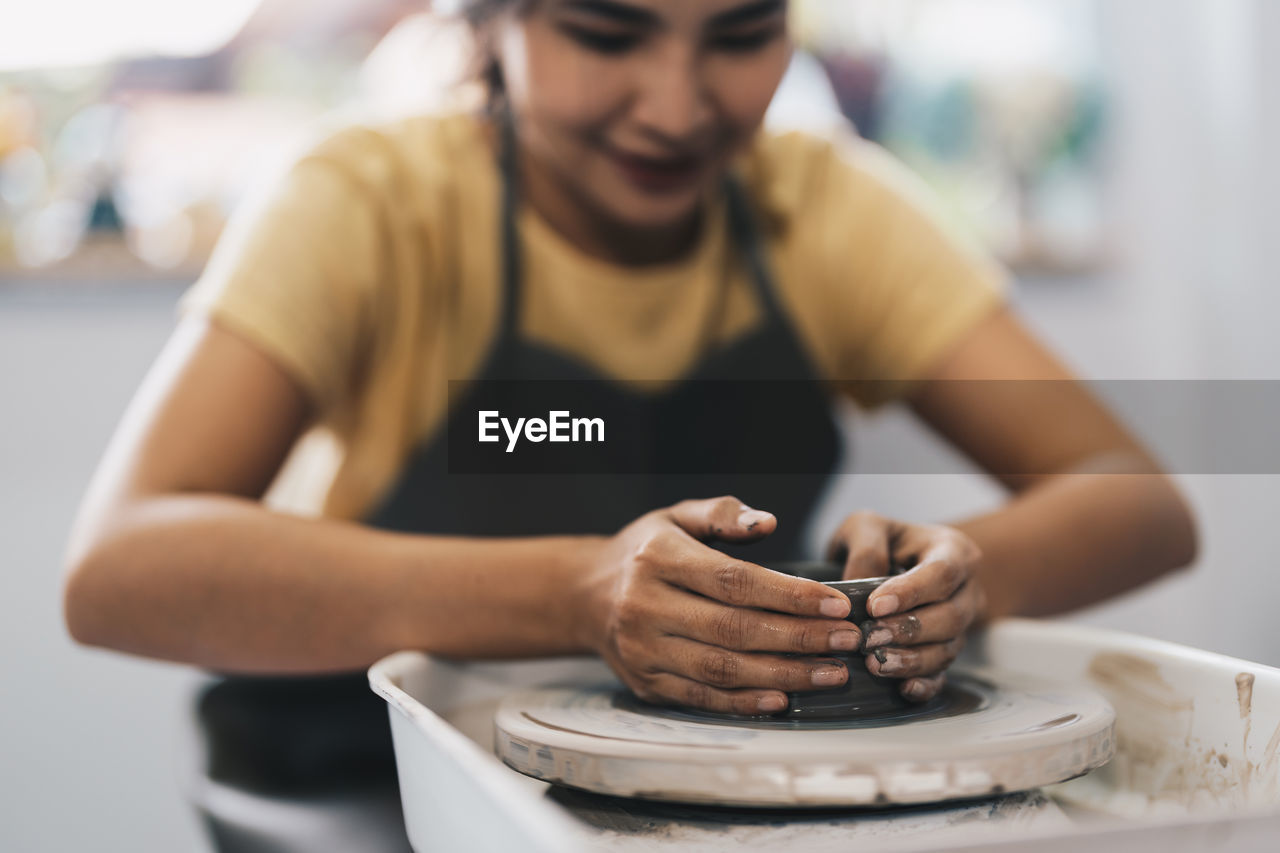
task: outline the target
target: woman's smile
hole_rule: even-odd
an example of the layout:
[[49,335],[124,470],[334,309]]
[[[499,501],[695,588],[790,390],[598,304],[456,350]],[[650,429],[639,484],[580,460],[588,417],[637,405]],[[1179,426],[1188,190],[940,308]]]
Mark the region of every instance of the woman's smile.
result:
[[606,145],[604,151],[619,172],[633,187],[648,194],[661,195],[686,191],[700,184],[712,162],[712,158],[707,155],[653,155],[636,153],[622,148]]

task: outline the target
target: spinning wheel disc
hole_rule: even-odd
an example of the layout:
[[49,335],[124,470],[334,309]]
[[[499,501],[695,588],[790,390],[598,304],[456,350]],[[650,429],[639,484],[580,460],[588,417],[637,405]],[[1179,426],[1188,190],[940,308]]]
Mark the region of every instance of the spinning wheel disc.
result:
[[952,685],[940,700],[904,716],[842,721],[771,721],[759,718],[719,718],[643,705],[614,684],[591,687],[545,688],[514,693],[503,701],[495,716],[497,755],[512,768],[540,779],[603,794],[659,800],[745,806],[853,806],[933,802],[1032,789],[1078,776],[1108,762],[1114,751],[1114,713],[1104,699],[1086,688],[1056,684],[1020,674],[976,671],[950,675]]

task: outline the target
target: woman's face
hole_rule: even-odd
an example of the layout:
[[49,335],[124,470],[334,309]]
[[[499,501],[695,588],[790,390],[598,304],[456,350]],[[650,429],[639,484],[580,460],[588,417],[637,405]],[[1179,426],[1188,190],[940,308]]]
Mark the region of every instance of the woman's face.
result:
[[518,118],[522,145],[564,190],[599,212],[634,227],[663,227],[687,218],[732,158],[758,129],[791,56],[786,24],[787,0],[537,0],[526,13],[501,25],[497,47],[512,107]]

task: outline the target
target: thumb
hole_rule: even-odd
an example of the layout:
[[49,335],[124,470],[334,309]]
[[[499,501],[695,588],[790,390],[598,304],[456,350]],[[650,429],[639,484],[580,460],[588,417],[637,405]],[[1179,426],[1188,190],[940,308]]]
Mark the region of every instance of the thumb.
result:
[[749,542],[761,539],[775,531],[777,526],[777,519],[770,513],[753,509],[734,497],[727,496],[712,499],[683,501],[667,509],[668,517],[686,532],[698,539],[705,541],[715,539],[738,542]]

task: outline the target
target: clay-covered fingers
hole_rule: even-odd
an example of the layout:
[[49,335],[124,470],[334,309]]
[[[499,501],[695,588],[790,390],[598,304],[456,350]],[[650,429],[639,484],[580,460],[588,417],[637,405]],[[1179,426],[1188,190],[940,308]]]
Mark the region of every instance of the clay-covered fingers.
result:
[[900,691],[903,696],[913,702],[926,702],[934,698],[942,689],[945,685],[946,679],[946,673],[940,673],[930,677],[919,677],[906,680],[900,686]]
[[961,635],[946,642],[908,647],[881,647],[866,656],[866,664],[868,671],[875,675],[898,679],[907,679],[917,677],[931,677],[943,671],[952,664],[964,646],[965,638]]
[[704,541],[718,540],[742,542],[753,541],[769,535],[776,529],[777,521],[772,514],[748,506],[735,497],[726,496],[716,498],[697,500],[686,500],[672,506],[661,512],[678,526],[695,538]]
[[659,627],[667,633],[726,649],[750,652],[768,652],[794,654],[813,654],[846,653],[859,649],[863,640],[861,632],[855,625],[844,620],[800,617],[723,604],[670,587],[669,593],[655,600],[653,618]]
[[896,557],[903,563],[917,562],[912,569],[885,582],[868,598],[868,612],[872,618],[863,623],[867,668],[872,674],[902,680],[898,690],[908,699],[919,703],[934,698],[944,685],[944,673],[964,647],[966,632],[977,618],[981,608],[981,587],[973,575],[981,555],[976,545],[960,531],[942,527],[903,525],[894,546]]
[[864,638],[864,650],[869,652],[884,646],[910,646],[945,642],[964,633],[972,625],[978,611],[977,584],[971,581],[962,586],[948,601],[924,606],[909,612],[866,621],[861,626]]
[[[908,571],[887,581],[874,591],[868,599],[868,612],[874,618],[881,618],[949,599],[968,582],[980,557],[980,552],[970,539],[958,531],[941,527],[919,527],[907,525],[903,547],[906,552],[918,554],[918,563]],[[918,540],[915,548],[908,539]]]

